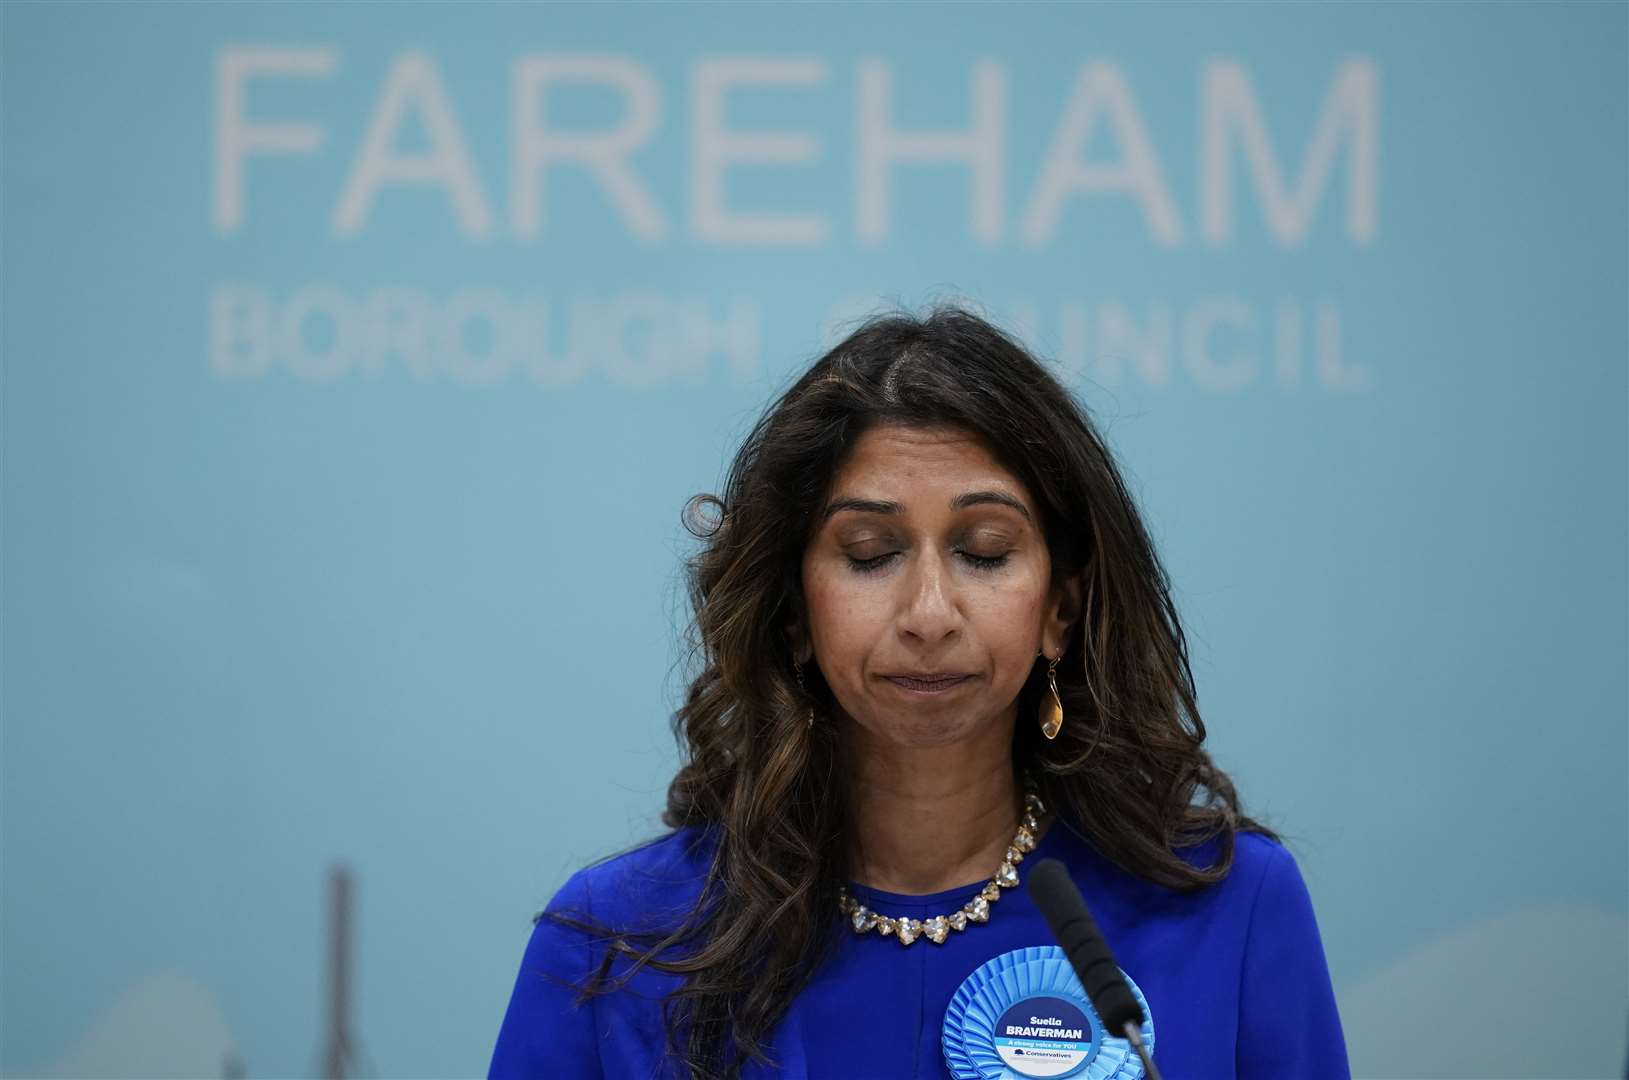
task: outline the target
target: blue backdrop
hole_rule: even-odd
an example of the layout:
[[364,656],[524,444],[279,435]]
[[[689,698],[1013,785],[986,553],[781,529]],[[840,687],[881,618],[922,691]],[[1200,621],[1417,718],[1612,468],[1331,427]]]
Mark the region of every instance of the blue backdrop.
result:
[[[1598,1076],[1622,1074],[1629,998],[1628,649],[1626,6],[1484,4],[1249,6],[8,4],[0,8],[3,256],[3,879],[0,1067],[9,1075],[194,1075],[310,1075],[324,1045],[325,874],[347,864],[356,879],[355,1035],[377,1075],[409,1077],[482,1074],[535,909],[586,859],[652,832],[674,759],[665,721],[680,692],[682,501],[716,483],[758,409],[859,315],[886,305],[963,299],[1020,333],[1093,408],[1124,463],[1173,575],[1216,752],[1252,808],[1287,833],[1312,889],[1360,1076]],[[1557,1039],[1533,1025],[1552,994],[1572,1010]]]

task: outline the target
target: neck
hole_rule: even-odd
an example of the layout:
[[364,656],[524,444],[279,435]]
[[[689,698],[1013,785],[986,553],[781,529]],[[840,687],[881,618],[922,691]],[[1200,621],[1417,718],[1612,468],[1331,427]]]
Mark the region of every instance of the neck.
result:
[[1021,803],[1011,755],[1013,719],[1010,715],[963,742],[930,748],[905,747],[879,740],[853,723],[847,724],[853,771],[849,786],[854,826],[851,872],[857,882],[880,890],[920,896],[978,882],[994,874],[1018,826]]

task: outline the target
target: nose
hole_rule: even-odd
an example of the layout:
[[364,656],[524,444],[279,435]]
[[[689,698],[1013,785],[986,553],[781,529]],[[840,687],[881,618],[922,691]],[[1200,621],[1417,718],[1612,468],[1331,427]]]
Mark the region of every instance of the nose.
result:
[[902,635],[923,644],[936,644],[951,637],[958,632],[962,621],[955,584],[942,554],[929,550],[911,561],[911,566],[904,578],[906,591],[903,605],[898,620],[898,629]]

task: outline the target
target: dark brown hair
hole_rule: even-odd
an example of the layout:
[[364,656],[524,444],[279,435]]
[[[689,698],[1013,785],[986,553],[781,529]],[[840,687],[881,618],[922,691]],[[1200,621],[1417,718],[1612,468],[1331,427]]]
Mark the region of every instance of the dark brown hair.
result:
[[[705,881],[686,919],[664,931],[641,933],[550,914],[549,918],[602,935],[610,945],[582,995],[613,991],[643,965],[685,976],[663,1005],[669,1046],[695,1079],[736,1076],[745,1060],[764,1057],[767,1036],[835,942],[837,890],[847,874],[850,827],[839,736],[833,724],[804,725],[808,707],[827,714],[833,701],[814,664],[807,669],[808,695],[799,691],[785,627],[803,618],[800,567],[816,516],[848,451],[865,430],[882,423],[963,429],[978,436],[1039,504],[1055,580],[1082,574],[1082,608],[1056,672],[1067,723],[1057,740],[1044,741],[1033,723],[1016,725],[1014,763],[1036,775],[1044,800],[1114,863],[1138,877],[1182,891],[1200,888],[1227,875],[1236,830],[1268,831],[1242,814],[1232,783],[1207,756],[1186,645],[1168,578],[1111,455],[1083,406],[1015,340],[968,310],[942,306],[921,318],[899,312],[871,319],[815,362],[758,420],[733,460],[722,495],[698,495],[686,505],[685,523],[703,546],[688,564],[693,678],[673,722],[684,760],[669,790],[664,822],[673,829],[697,828],[715,839]],[[1017,701],[1019,717],[1034,716],[1045,675],[1039,664]],[[1182,854],[1209,840],[1213,857],[1202,863]],[[614,978],[609,974],[617,954],[633,962]]]

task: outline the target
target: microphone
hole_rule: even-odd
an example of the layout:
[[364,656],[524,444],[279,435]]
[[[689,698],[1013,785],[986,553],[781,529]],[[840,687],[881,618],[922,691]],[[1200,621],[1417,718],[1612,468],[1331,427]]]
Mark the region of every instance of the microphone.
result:
[[1140,1030],[1145,1017],[1076,885],[1061,862],[1051,858],[1038,861],[1029,872],[1027,889],[1068,958],[1100,1019],[1109,1031],[1127,1039],[1140,1055],[1148,1080],[1162,1080],[1141,1039]]

